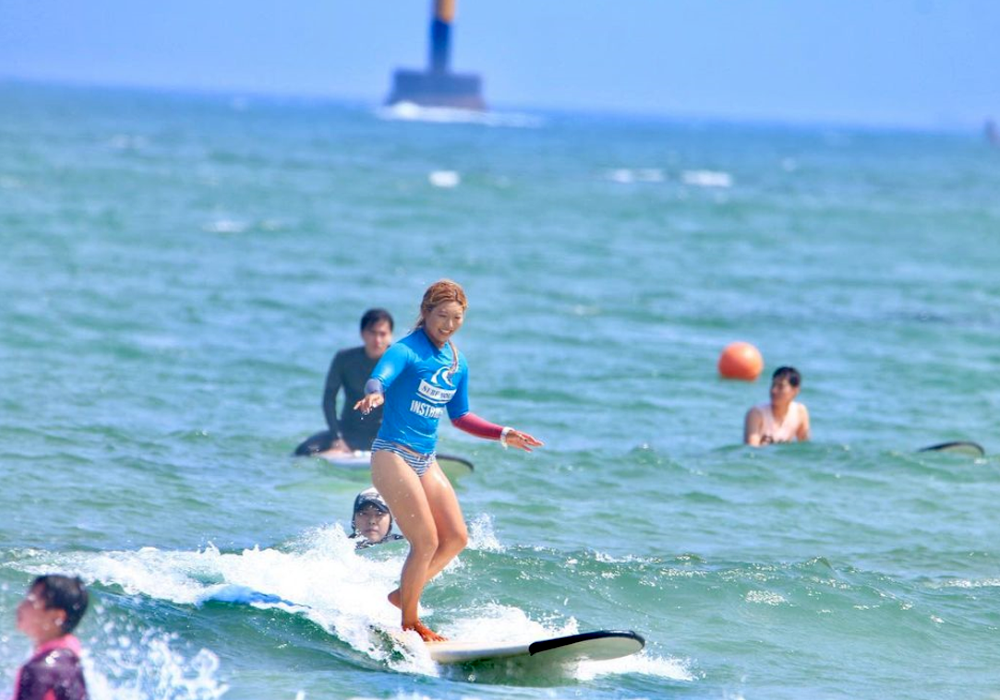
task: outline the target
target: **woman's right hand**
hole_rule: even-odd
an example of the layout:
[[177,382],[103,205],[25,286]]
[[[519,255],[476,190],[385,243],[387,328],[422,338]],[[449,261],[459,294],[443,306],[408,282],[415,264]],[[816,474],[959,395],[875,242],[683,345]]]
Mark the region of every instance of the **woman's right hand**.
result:
[[376,392],[368,394],[362,399],[355,404],[354,409],[360,411],[364,415],[368,415],[371,411],[384,403],[384,396],[380,393]]
[[545,444],[529,434],[510,428],[507,433],[506,438],[506,444],[523,450],[530,453],[534,447],[539,447]]

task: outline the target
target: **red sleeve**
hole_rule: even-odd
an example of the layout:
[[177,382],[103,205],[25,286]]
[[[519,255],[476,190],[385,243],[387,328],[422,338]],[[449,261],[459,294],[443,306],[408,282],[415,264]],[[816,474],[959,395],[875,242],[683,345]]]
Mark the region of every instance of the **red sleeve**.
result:
[[452,424],[456,427],[475,436],[487,439],[499,440],[502,433],[503,427],[489,422],[469,412],[456,419],[452,419]]

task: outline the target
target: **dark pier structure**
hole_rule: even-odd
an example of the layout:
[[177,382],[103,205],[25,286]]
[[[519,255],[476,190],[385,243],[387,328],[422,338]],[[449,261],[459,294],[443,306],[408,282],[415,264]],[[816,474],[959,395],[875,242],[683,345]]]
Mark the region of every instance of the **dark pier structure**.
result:
[[443,107],[485,111],[486,106],[482,96],[480,76],[473,74],[459,74],[450,72],[451,28],[455,13],[455,0],[434,0],[434,11],[430,28],[430,41],[429,64],[427,71],[399,69],[395,72],[392,91],[387,100],[388,105],[407,102],[426,107]]

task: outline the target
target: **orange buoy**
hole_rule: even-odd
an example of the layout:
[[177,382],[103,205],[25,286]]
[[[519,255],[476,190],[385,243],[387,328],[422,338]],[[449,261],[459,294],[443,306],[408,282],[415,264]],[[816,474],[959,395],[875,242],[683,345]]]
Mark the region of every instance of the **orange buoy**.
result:
[[744,342],[735,342],[728,345],[721,354],[718,363],[718,371],[724,378],[752,381],[756,380],[762,371],[764,366],[762,355],[754,345]]

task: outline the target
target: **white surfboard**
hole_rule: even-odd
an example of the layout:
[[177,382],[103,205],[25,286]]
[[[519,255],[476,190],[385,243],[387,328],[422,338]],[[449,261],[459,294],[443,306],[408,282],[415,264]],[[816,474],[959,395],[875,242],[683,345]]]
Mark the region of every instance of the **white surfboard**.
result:
[[524,642],[462,642],[458,641],[432,642],[426,645],[432,659],[439,664],[459,664],[479,661],[524,658],[534,658],[553,663],[574,663],[586,660],[600,661],[618,658],[637,653],[644,648],[645,640],[633,631],[617,631],[601,630],[562,637]]
[[[323,458],[340,468],[361,471],[370,469],[371,452],[358,450],[351,453],[334,453],[330,452],[320,453],[314,455]],[[445,475],[452,480],[466,476],[474,472],[474,466],[470,461],[461,457],[451,455],[437,454],[437,461]]]

